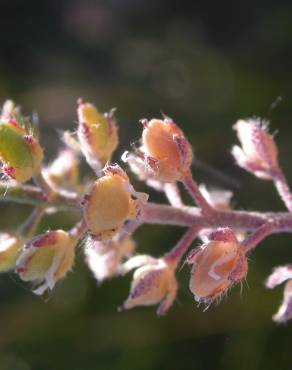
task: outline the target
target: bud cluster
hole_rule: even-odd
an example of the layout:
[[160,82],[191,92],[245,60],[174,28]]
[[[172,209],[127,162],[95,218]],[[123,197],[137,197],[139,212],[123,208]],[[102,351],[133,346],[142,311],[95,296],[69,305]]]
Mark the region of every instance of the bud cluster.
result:
[[[124,152],[122,159],[139,179],[156,190],[164,192],[170,204],[164,205],[148,202],[149,195],[135,190],[125,169],[110,161],[118,145],[118,126],[112,110],[102,115],[92,104],[79,99],[77,109],[78,124],[76,132],[65,132],[63,136],[64,147],[50,164],[43,164],[43,151],[29,121],[22,116],[19,108],[9,101],[4,104],[0,116],[0,150],[1,170],[7,180],[1,183],[9,194],[36,205],[30,217],[15,231],[0,233],[0,272],[15,271],[21,280],[32,285],[34,293],[41,295],[48,291],[73,268],[78,243],[84,239],[83,247],[86,263],[98,283],[115,276],[121,276],[134,269],[129,296],[120,308],[127,309],[138,306],[158,305],[157,313],[162,316],[175,301],[179,284],[176,277],[176,272],[188,250],[193,248],[185,260],[185,264],[190,266],[189,288],[196,302],[208,305],[224,296],[232,286],[246,278],[248,270],[247,254],[272,232],[292,231],[292,194],[278,161],[278,149],[273,136],[268,131],[266,122],[258,119],[239,120],[234,126],[241,144],[231,150],[238,165],[261,179],[272,180],[290,213],[266,214],[238,211],[234,210],[230,203],[233,193],[217,189],[211,191],[204,185],[198,186],[191,173],[193,154],[192,147],[181,129],[168,117],[141,120],[143,126],[139,146],[132,152]],[[148,255],[135,254],[137,249],[132,233],[144,223],[155,224],[168,224],[189,227],[179,241],[162,256],[153,257]],[[282,322],[292,318],[292,265],[276,268],[266,284],[270,289],[285,281],[284,300],[274,320]],[[39,221],[47,213],[73,209],[79,210],[80,220],[69,230],[38,231]],[[182,184],[196,203],[196,207],[184,206],[178,183]],[[95,171],[90,179],[83,177],[79,167],[83,159]],[[197,238],[201,241],[199,246],[192,247]],[[32,184],[22,184],[28,181]]]

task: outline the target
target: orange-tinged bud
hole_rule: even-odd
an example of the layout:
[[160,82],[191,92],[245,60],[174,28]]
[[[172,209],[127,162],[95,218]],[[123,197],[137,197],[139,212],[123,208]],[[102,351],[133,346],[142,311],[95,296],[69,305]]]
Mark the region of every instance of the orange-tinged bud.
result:
[[177,282],[175,276],[175,269],[173,265],[169,264],[162,258],[156,259],[149,256],[136,256],[132,258],[124,264],[124,270],[128,271],[134,268],[137,268],[134,273],[129,296],[120,309],[128,309],[137,306],[146,306],[160,304],[157,311],[158,315],[163,315],[172,305],[177,293]]
[[41,295],[48,289],[52,290],[56,282],[67,274],[67,273],[72,267],[74,262],[75,250],[74,252],[75,243],[68,233],[62,230],[54,230],[37,236],[27,243],[16,262],[16,271],[23,281],[30,281],[39,286],[34,291],[34,293]]
[[20,253],[21,248],[23,244],[23,240],[19,237],[13,234],[9,233],[0,233],[0,272],[6,272],[15,268],[16,261]]
[[104,280],[112,277],[120,272],[121,268],[121,263],[125,257],[129,257],[133,254],[135,247],[135,243],[132,237],[126,237],[121,240],[113,240],[107,243],[103,243],[98,241],[94,241],[90,237],[87,243],[85,250],[86,261],[90,269],[98,282],[100,283]]
[[136,219],[139,215],[142,209],[141,207],[148,197],[146,194],[135,192],[131,185],[127,176],[120,166],[108,166],[104,168],[105,175],[94,182],[90,190],[84,197],[84,217],[90,232],[98,240],[107,240],[114,236],[124,225],[127,220]]
[[192,149],[190,144],[184,136],[183,132],[176,125],[172,120],[167,118],[163,120],[155,119],[144,123],[144,128],[142,138],[142,145],[141,150],[145,157],[149,172],[158,180],[168,182],[172,182],[180,180],[185,176],[188,171],[192,161]]
[[0,123],[0,159],[3,163],[2,172],[11,178],[19,182],[25,182],[38,173],[40,169],[41,162],[43,158],[43,152],[37,140],[31,134],[27,134],[24,128],[13,119],[9,120],[10,121]]
[[76,187],[79,179],[79,162],[77,154],[73,150],[69,149],[63,149],[58,155],[56,159],[46,168],[42,172],[46,180],[52,188],[60,188],[64,187],[73,191]]
[[240,281],[247,274],[247,260],[235,235],[230,229],[220,229],[211,235],[211,240],[200,248],[194,250],[188,258],[187,262],[192,265],[190,284],[190,289],[194,295],[194,298],[199,302],[209,303],[219,297],[231,287],[236,282]]
[[275,142],[273,136],[269,134],[267,129],[268,123],[257,119],[249,119],[247,120],[240,120],[234,125],[234,129],[237,131],[238,137],[241,143],[242,147],[236,146],[232,149],[232,153],[238,165],[262,179],[271,179],[271,172],[278,169],[278,150]]
[[78,114],[78,119],[79,123],[77,132],[82,151],[88,163],[95,169],[100,169],[102,165],[103,165],[110,160],[114,151],[118,145],[117,127],[112,112],[106,114],[102,114],[98,112],[94,105],[90,103],[86,103],[79,99]]

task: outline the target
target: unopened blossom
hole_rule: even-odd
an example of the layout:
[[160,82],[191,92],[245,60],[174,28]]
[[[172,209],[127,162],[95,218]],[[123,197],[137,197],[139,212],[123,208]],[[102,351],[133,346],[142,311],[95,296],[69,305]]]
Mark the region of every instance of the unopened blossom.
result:
[[110,165],[103,168],[104,175],[95,181],[87,193],[84,197],[83,206],[84,218],[90,232],[96,240],[109,240],[122,229],[126,221],[137,219],[141,213],[143,204],[147,201],[147,194],[135,192],[125,172],[117,165]]
[[234,128],[237,132],[238,137],[241,143],[241,147],[237,146],[233,146],[232,153],[238,165],[261,179],[271,179],[271,173],[278,170],[278,151],[277,146],[272,135],[268,133],[267,122],[256,119],[249,119],[245,120],[239,120],[234,126]]
[[1,171],[8,177],[19,182],[25,182],[32,178],[34,175],[39,174],[41,162],[43,158],[43,151],[36,138],[31,134],[27,132],[26,128],[13,118],[6,120],[0,121],[0,160],[2,163]]
[[39,295],[43,294],[47,290],[52,290],[59,279],[63,278],[72,267],[74,262],[75,250],[74,252],[75,242],[68,233],[62,230],[58,230],[54,231],[50,231],[37,236],[27,243],[16,262],[16,271],[22,280],[31,282],[37,287],[33,292]]
[[23,244],[23,241],[21,237],[15,234],[11,233],[0,233],[0,272],[6,272],[11,270],[15,268],[16,261],[21,251],[21,248]]
[[118,140],[117,127],[112,112],[105,114],[100,113],[93,104],[85,102],[80,98],[78,108],[78,128],[77,133],[80,144],[80,147],[86,159],[91,166],[96,169],[100,169],[103,165],[111,159],[112,155],[118,144]]
[[144,255],[141,255],[130,258],[124,265],[124,270],[127,271],[134,269],[136,269],[134,273],[129,296],[122,306],[121,309],[129,309],[136,306],[146,306],[159,304],[157,314],[162,315],[166,313],[173,303],[175,299],[177,291],[177,282],[175,276],[175,266],[162,258],[157,259]]
[[125,237],[120,240],[118,238],[114,239],[107,243],[92,240],[91,238],[87,241],[85,251],[85,256],[87,264],[99,284],[106,279],[110,278],[119,273],[121,269],[121,265],[124,258],[129,257],[133,254],[135,247],[135,243],[131,236]]
[[280,266],[274,269],[273,273],[271,274],[267,280],[266,285],[269,288],[273,288],[278,285],[286,281],[284,289],[283,300],[277,312],[273,317],[274,321],[279,322],[285,322],[290,319],[292,319],[292,264],[284,266]]
[[215,299],[219,297],[224,293],[235,283],[241,280],[246,275],[248,267],[246,257],[242,250],[241,246],[232,230],[227,228],[216,230],[210,237],[210,240],[199,248],[192,251],[187,260],[188,263],[192,265],[191,275],[189,287],[196,301],[206,303],[210,303]]
[[142,145],[139,154],[144,159],[147,171],[156,180],[167,182],[173,182],[181,180],[189,170],[192,160],[192,149],[190,144],[178,126],[169,118],[165,118],[164,120],[154,119],[147,121],[143,121],[144,127],[142,138]]
[[64,187],[67,189],[73,190],[76,188],[79,178],[79,161],[75,151],[69,148],[60,151],[57,157],[49,166],[45,168],[42,172],[46,180],[52,188],[57,188]]

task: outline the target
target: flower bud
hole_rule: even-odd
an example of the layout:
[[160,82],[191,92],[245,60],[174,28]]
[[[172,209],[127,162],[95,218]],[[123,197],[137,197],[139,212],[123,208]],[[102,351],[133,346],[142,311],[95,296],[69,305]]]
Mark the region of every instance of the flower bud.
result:
[[283,266],[277,267],[269,277],[265,285],[269,288],[273,288],[278,285],[286,281],[287,280],[286,284],[285,284],[283,301],[277,312],[273,317],[273,320],[277,322],[285,322],[292,318],[292,265]]
[[0,122],[0,159],[3,163],[2,172],[11,178],[19,182],[26,182],[33,176],[39,172],[40,166],[43,156],[43,151],[36,139],[31,134],[27,134],[24,128],[13,119],[6,122]]
[[126,237],[121,240],[113,240],[107,243],[103,243],[98,241],[94,241],[90,237],[87,243],[85,250],[86,261],[96,280],[100,283],[104,280],[112,277],[120,272],[122,260],[126,257],[130,257],[134,251],[135,247],[135,241],[130,237]]
[[64,187],[71,190],[75,189],[77,185],[79,177],[79,162],[76,154],[73,150],[69,149],[63,149],[59,154],[57,158],[46,168],[42,171],[43,175],[48,183],[52,188],[57,188]]
[[78,114],[78,119],[79,123],[77,132],[82,151],[87,161],[93,168],[98,169],[111,159],[112,154],[118,145],[117,127],[112,112],[105,114],[99,113],[92,103],[86,103],[79,99]]
[[94,236],[96,240],[107,240],[113,237],[124,225],[125,221],[136,219],[140,214],[142,210],[142,204],[145,203],[148,197],[146,194],[135,192],[131,185],[127,176],[123,170],[118,166],[111,165],[104,168],[104,176],[95,181],[91,188],[84,198],[84,218],[90,232]]
[[172,182],[180,180],[185,176],[188,171],[192,161],[192,151],[190,143],[187,140],[182,132],[171,119],[167,118],[163,120],[153,119],[148,122],[144,122],[144,128],[142,138],[142,143],[141,152],[145,157],[147,169],[151,176],[158,180],[168,182]]
[[261,179],[271,179],[271,172],[278,169],[278,150],[275,142],[273,136],[268,133],[267,126],[267,122],[256,119],[249,119],[247,120],[239,120],[234,126],[234,128],[237,132],[238,137],[241,143],[242,147],[236,146],[232,148],[232,153],[238,165]]
[[27,243],[16,262],[16,271],[23,281],[30,281],[39,286],[34,291],[35,294],[41,295],[48,289],[52,290],[56,282],[67,274],[67,273],[72,267],[74,262],[75,250],[74,252],[75,243],[68,233],[62,230],[58,230],[54,231],[50,231],[37,236]]
[[210,303],[215,299],[219,297],[231,287],[236,282],[240,281],[247,274],[247,260],[235,235],[229,228],[219,229],[210,236],[210,241],[192,252],[186,261],[192,265],[190,284],[190,289],[194,295],[195,300],[199,302]]
[[23,240],[19,237],[13,234],[9,233],[0,233],[0,272],[6,272],[15,268],[16,261],[20,253],[22,245],[23,245]]
[[146,306],[160,304],[157,311],[158,315],[163,315],[172,305],[177,293],[177,282],[175,277],[174,266],[167,263],[163,258],[157,259],[147,256],[135,256],[125,263],[124,266],[125,271],[128,271],[134,268],[137,268],[134,273],[129,296],[121,308],[122,309],[128,309],[137,306]]

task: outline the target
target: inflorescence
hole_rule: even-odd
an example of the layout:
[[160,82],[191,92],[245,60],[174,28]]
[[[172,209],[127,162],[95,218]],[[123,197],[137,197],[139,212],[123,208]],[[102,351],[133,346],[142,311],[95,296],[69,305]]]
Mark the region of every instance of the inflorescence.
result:
[[[170,308],[176,297],[178,286],[175,272],[182,261],[191,267],[189,287],[196,301],[208,306],[219,299],[234,285],[246,277],[248,270],[248,254],[268,235],[279,232],[292,232],[292,195],[278,160],[278,150],[274,138],[268,131],[268,123],[259,119],[239,120],[234,126],[241,145],[232,147],[232,155],[239,166],[261,179],[273,181],[280,196],[289,212],[275,213],[248,212],[231,209],[230,201],[233,193],[226,191],[209,191],[205,185],[198,185],[194,179],[190,169],[193,158],[192,147],[182,131],[171,118],[142,120],[143,130],[139,148],[123,154],[122,160],[139,179],[156,190],[164,193],[170,204],[158,204],[150,202],[147,194],[136,191],[124,169],[110,160],[118,145],[118,129],[114,111],[102,114],[91,104],[79,99],[77,108],[78,124],[76,132],[63,132],[63,147],[53,162],[44,166],[43,159],[44,155],[35,130],[29,119],[22,116],[19,108],[11,101],[6,101],[1,109],[0,120],[0,154],[2,179],[0,185],[3,201],[12,201],[33,205],[33,211],[26,221],[14,232],[0,232],[0,272],[16,271],[20,279],[31,284],[34,293],[42,295],[53,289],[57,281],[63,278],[73,268],[76,247],[82,241],[86,263],[98,282],[134,270],[130,293],[119,309],[127,309],[137,306],[158,305],[157,314],[162,315]],[[165,254],[159,257],[137,254],[133,233],[144,223],[176,225],[187,228],[180,240]],[[292,264],[276,268],[268,279],[266,285],[271,288],[286,281],[283,303],[273,318],[280,323],[292,318]],[[47,213],[57,212],[62,209],[70,212],[73,208],[80,212],[80,221],[70,230],[52,230],[36,236],[36,230],[41,219]],[[79,163],[83,157],[95,173],[95,179],[85,183],[79,172]],[[196,205],[191,207],[184,204],[177,183],[182,183]],[[202,242],[185,256],[197,238]]]

